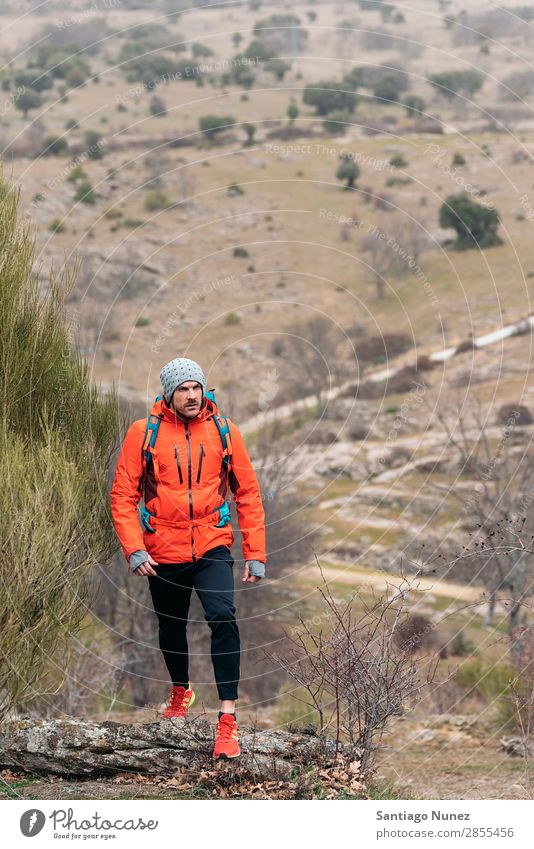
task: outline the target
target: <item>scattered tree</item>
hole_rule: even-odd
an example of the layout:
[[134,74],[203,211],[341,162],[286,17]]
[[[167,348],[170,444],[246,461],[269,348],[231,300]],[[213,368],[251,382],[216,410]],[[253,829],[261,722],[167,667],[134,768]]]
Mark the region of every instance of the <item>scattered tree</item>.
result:
[[15,104],[16,108],[20,110],[23,114],[24,118],[27,118],[29,110],[38,108],[43,103],[39,92],[27,87],[16,99]]
[[484,81],[483,75],[479,72],[475,70],[462,70],[460,71],[449,71],[431,74],[427,79],[431,86],[441,95],[448,100],[452,100],[463,93],[469,99],[481,88]]
[[306,86],[304,90],[303,101],[306,104],[314,107],[318,115],[326,115],[331,112],[343,110],[351,113],[355,110],[358,100],[357,95],[352,91],[347,90],[343,88],[344,83],[335,81],[321,81],[315,84]]
[[253,123],[247,122],[242,126],[245,132],[247,137],[245,144],[248,145],[252,145],[254,140],[254,135],[256,131],[256,127]]
[[44,140],[42,153],[46,156],[60,156],[67,153],[68,147],[66,139],[58,136],[47,136]]
[[299,114],[298,106],[294,98],[291,98],[290,102],[287,109],[286,113],[288,117],[290,125],[295,121]]
[[419,115],[425,111],[426,107],[426,103],[423,98],[416,95],[409,95],[404,99],[403,104],[406,110],[407,117],[413,117]]
[[339,158],[340,160],[336,173],[336,177],[338,180],[345,181],[345,189],[354,189],[354,183],[359,176],[360,172],[359,166],[349,154],[341,154]]
[[199,120],[199,129],[211,143],[217,135],[235,124],[235,119],[230,116],[207,115],[201,117]]
[[150,98],[149,105],[149,110],[152,115],[156,117],[162,117],[167,114],[167,108],[164,100],[156,95],[154,95]]
[[453,228],[457,231],[456,249],[461,250],[473,248],[485,248],[503,243],[497,232],[500,220],[497,209],[484,206],[471,199],[467,193],[462,192],[447,197],[440,210],[439,219],[440,226],[444,228]]

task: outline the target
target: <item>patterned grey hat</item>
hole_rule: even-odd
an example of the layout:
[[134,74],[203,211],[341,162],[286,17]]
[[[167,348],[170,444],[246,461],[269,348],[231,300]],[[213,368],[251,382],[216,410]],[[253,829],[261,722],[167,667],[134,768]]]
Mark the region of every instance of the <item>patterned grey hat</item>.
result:
[[206,378],[200,366],[193,360],[186,358],[175,358],[165,365],[160,372],[160,378],[163,388],[163,394],[168,405],[175,390],[181,383],[187,381],[196,381],[200,383],[204,393],[206,386]]

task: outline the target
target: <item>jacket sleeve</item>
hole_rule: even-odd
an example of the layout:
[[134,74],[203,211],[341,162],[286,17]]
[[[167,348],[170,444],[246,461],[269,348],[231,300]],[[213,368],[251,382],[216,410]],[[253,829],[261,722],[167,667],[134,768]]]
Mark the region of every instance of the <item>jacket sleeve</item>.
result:
[[142,482],[143,468],[141,450],[144,437],[144,428],[141,420],[132,424],[128,430],[124,439],[118,459],[114,480],[110,492],[111,512],[116,532],[119,538],[124,555],[127,560],[134,551],[146,549],[137,507],[142,495]]
[[242,436],[235,424],[229,422],[230,433],[232,446],[232,455],[229,480],[237,510],[238,523],[243,539],[243,555],[245,560],[256,560],[266,563],[265,518],[260,488]]

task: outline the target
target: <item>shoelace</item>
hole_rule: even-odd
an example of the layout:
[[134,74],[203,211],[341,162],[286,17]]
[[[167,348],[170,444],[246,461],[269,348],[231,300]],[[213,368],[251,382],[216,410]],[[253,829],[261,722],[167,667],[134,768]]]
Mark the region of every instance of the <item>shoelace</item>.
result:
[[186,690],[182,687],[175,688],[171,688],[169,703],[169,707],[173,709],[179,709],[182,705]]
[[225,742],[229,740],[234,726],[234,720],[222,717],[218,722],[218,733],[221,740]]

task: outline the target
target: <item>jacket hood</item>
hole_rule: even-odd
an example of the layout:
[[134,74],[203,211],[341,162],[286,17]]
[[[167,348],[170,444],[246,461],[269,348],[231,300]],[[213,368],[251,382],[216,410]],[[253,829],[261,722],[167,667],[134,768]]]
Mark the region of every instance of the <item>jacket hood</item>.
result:
[[[164,421],[168,421],[172,423],[183,422],[167,404],[163,396],[159,401],[155,401],[150,411],[150,415],[156,416],[160,418]],[[215,415],[220,415],[217,405],[209,399],[204,398],[204,403],[200,411],[197,416],[190,420],[191,423],[198,421],[203,421]]]

